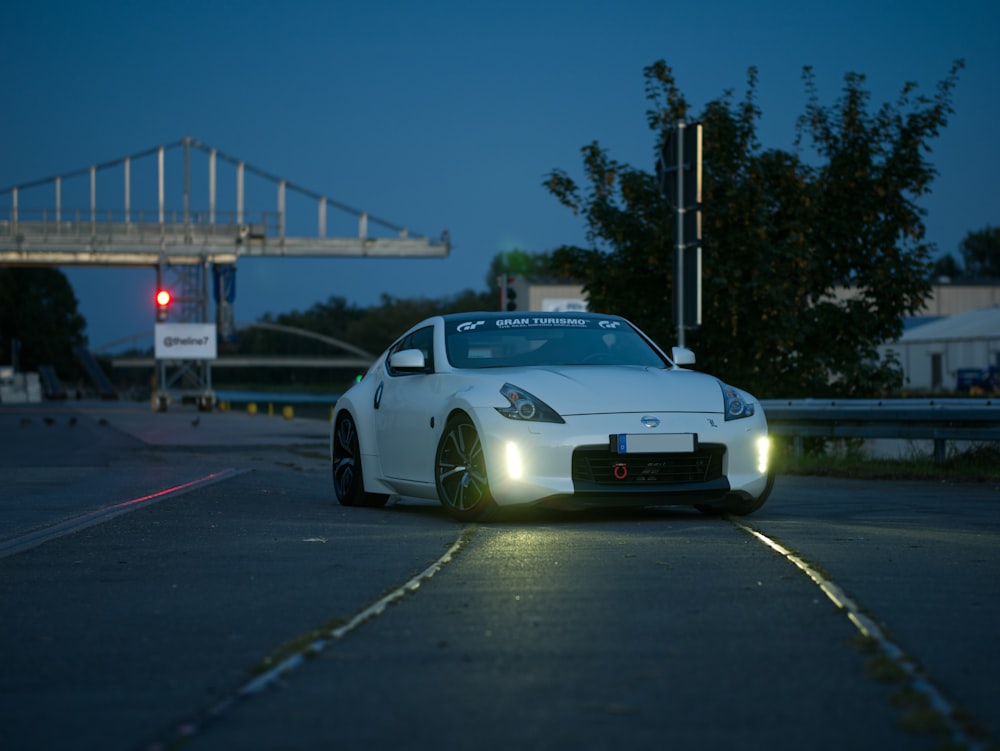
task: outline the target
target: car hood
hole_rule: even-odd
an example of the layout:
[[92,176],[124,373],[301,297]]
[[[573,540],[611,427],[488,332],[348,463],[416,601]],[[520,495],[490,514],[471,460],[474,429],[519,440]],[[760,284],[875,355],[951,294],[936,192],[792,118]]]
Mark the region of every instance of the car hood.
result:
[[723,395],[718,380],[711,376],[693,371],[622,367],[576,366],[577,367],[512,369],[506,374],[509,382],[528,391],[564,416],[573,415],[628,412],[707,412],[720,413],[724,411]]

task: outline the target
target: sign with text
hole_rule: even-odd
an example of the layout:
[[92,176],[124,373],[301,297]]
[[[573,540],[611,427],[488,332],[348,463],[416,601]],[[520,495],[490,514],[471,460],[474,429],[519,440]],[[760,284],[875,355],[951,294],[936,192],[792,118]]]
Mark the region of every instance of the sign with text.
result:
[[155,324],[155,358],[159,360],[213,360],[217,358],[217,345],[216,326],[212,324],[168,323]]
[[547,297],[542,300],[541,310],[544,312],[582,312],[587,311],[587,304],[586,300],[575,298],[551,298]]

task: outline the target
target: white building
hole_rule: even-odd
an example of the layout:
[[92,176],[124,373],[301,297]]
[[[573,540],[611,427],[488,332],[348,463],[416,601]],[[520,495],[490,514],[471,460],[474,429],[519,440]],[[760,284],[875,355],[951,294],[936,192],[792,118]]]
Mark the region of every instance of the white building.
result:
[[1000,368],[1000,305],[961,313],[908,329],[897,341],[880,347],[880,353],[895,352],[904,371],[904,389],[922,391],[955,390],[959,370],[966,368],[984,369],[990,366]]
[[932,286],[930,296],[918,316],[950,316],[966,312],[1000,305],[1000,284],[980,282],[953,282],[939,281]]

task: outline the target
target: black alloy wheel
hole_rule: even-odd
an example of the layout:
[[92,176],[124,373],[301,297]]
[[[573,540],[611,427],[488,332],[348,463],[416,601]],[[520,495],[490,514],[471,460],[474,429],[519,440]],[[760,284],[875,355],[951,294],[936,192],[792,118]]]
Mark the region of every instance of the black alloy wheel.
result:
[[338,417],[335,427],[331,458],[333,483],[336,496],[341,505],[375,507],[382,506],[388,501],[389,495],[365,492],[359,442],[356,426],[351,416],[345,412]]
[[450,419],[446,425],[436,453],[435,468],[435,478],[439,499],[449,514],[461,521],[487,521],[498,509],[490,490],[483,447],[475,427],[466,415],[456,415]]

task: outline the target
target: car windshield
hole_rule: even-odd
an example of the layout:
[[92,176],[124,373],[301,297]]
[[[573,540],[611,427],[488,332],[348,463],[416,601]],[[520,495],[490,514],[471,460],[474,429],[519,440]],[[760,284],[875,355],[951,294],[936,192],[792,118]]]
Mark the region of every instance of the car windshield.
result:
[[668,364],[644,338],[624,321],[612,319],[534,315],[521,317],[511,316],[485,320],[470,320],[449,323],[446,333],[446,351],[448,360],[453,367],[467,369],[532,366],[614,365],[665,368]]

